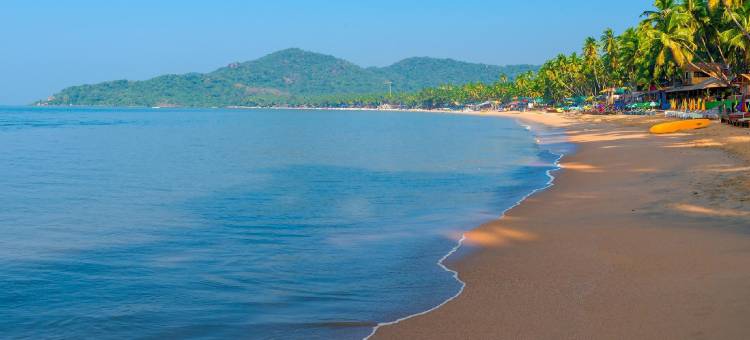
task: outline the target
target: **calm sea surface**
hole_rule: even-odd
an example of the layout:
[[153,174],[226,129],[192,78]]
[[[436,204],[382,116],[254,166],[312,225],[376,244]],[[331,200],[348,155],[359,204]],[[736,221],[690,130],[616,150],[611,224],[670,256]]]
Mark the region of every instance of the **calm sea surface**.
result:
[[536,142],[533,133],[509,119],[415,113],[322,111],[47,108],[0,107],[0,333],[2,338],[116,339],[151,338],[245,338],[260,339],[363,338],[377,324],[428,309],[455,294],[461,285],[435,263],[454,247],[460,233],[494,218],[535,189],[544,187],[557,156]]

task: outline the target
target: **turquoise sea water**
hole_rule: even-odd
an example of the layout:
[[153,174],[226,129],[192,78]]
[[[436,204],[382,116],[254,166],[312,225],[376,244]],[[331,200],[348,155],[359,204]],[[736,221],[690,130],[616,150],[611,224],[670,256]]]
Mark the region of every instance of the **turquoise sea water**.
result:
[[558,155],[535,142],[536,135],[509,119],[415,113],[337,111],[54,108],[0,107],[0,332],[3,338],[116,339],[150,338],[357,339],[368,335],[374,325],[428,309],[455,295],[461,285],[436,262],[454,247],[462,232],[494,218],[530,192],[545,186]]

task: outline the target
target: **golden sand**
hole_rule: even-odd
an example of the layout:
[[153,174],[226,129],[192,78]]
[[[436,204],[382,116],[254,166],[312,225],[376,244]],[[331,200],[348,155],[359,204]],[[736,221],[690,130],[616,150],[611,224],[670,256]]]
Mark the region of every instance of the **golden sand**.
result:
[[521,114],[499,114],[566,128],[571,141],[579,145],[578,152],[565,158],[552,188],[531,197],[508,213],[505,218],[485,224],[466,234],[469,243],[479,247],[478,251],[447,264],[458,271],[466,286],[463,294],[433,312],[380,328],[374,338],[428,339],[750,339],[750,232],[750,206],[747,180],[750,156],[750,131],[716,124],[708,128],[675,135],[655,136],[646,133],[649,126],[665,119],[650,117],[594,116],[525,113]]

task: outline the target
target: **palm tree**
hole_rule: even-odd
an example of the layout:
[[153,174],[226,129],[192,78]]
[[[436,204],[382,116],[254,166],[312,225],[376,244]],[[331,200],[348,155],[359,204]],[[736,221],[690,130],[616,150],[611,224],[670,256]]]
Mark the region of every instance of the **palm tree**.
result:
[[654,3],[659,11],[646,11],[641,15],[647,18],[644,20],[646,37],[652,44],[656,52],[657,64],[662,65],[667,63],[669,58],[679,66],[682,66],[691,60],[693,56],[689,53],[695,48],[685,48],[694,46],[692,32],[690,25],[690,16],[681,11],[680,7],[672,0],[658,0]]
[[[689,15],[691,19],[689,24],[695,35],[695,43],[700,45],[701,53],[705,58],[715,63],[714,53],[707,43],[716,31],[715,27],[711,27],[711,15],[710,17],[707,3],[703,0],[683,0],[682,4],[682,8],[685,13]],[[720,56],[724,59],[720,44],[712,47],[717,48]]]
[[[747,39],[742,33],[750,30],[750,8],[740,7],[735,10],[737,14],[737,20],[739,26],[736,25],[730,26],[724,31],[720,33],[721,41],[726,44],[732,53],[730,54],[731,62],[735,67],[735,70],[742,71],[750,64],[750,39]],[[736,56],[741,56],[741,58],[736,58]]]
[[637,30],[633,28],[627,28],[619,38],[619,45],[618,56],[619,64],[621,69],[620,73],[624,82],[628,83],[632,87],[637,87],[638,79],[642,66],[640,40],[640,38]]
[[596,94],[601,88],[601,84],[599,70],[601,63],[598,50],[599,50],[598,42],[593,37],[589,37],[585,39],[583,50],[584,64],[586,68],[586,72],[592,75],[594,80],[593,94]]
[[742,0],[708,0],[707,5],[710,10],[722,10],[725,17],[729,19],[743,36],[749,40],[750,40],[750,31],[743,26],[742,21],[742,12],[748,13],[740,10],[748,5]]
[[708,0],[708,6],[711,8],[715,8],[719,6],[720,4],[726,7],[732,7],[741,6],[743,2],[742,0]]
[[650,54],[655,57],[655,66],[654,78],[664,76],[668,78],[675,75],[677,69],[689,65],[717,79],[727,80],[725,75],[721,71],[699,64],[693,63],[694,59],[703,59],[696,52],[697,47],[694,41],[695,33],[692,17],[676,2],[672,0],[658,0],[654,3],[658,11],[645,11],[642,16],[647,16],[643,24],[646,41],[646,45],[650,50]]
[[575,52],[569,56],[562,54],[544,64],[538,72],[536,81],[539,87],[539,93],[549,100],[556,101],[560,101],[567,97],[587,95],[593,91],[590,86],[589,78],[584,71],[584,62]]
[[619,56],[620,52],[620,40],[615,35],[612,29],[608,28],[603,33],[600,39],[602,48],[604,53],[603,58],[605,68],[606,78],[616,86],[619,82],[620,78],[619,76],[620,64]]
[[718,12],[722,14],[722,17],[734,25],[734,28],[728,28],[724,31],[720,33],[722,42],[729,43],[731,47],[736,48],[742,45],[740,42],[735,39],[730,39],[726,36],[727,32],[731,30],[732,34],[743,37],[747,40],[750,40],[750,27],[747,26],[747,19],[750,12],[750,6],[742,0],[708,0],[707,5],[708,9],[714,12]]
[[499,80],[500,83],[507,83],[508,81],[508,76],[504,73],[500,75]]

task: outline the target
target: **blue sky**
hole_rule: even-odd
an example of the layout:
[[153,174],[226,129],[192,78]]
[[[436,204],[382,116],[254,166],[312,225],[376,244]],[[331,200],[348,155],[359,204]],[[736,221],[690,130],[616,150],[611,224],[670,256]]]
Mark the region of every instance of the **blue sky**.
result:
[[383,66],[410,56],[448,57],[461,60],[494,64],[540,63],[559,53],[577,50],[587,35],[599,36],[604,28],[611,27],[618,32],[636,23],[641,12],[651,7],[651,0],[605,1],[576,0],[416,1],[403,0],[355,1],[294,1],[216,0],[210,1],[106,0],[1,0],[0,8],[0,104],[26,104],[45,97],[67,86],[116,79],[144,79],[164,73],[207,72],[231,62],[251,60],[283,48],[296,47],[337,56],[363,66]]

